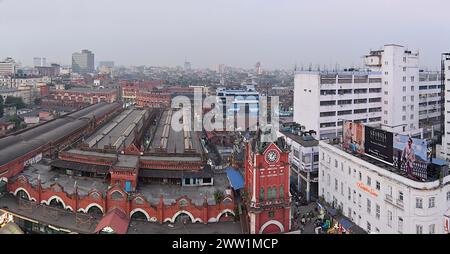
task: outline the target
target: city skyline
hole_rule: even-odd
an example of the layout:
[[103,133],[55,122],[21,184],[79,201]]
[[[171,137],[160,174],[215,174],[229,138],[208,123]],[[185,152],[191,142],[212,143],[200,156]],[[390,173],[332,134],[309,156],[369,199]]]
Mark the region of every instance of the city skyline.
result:
[[[25,65],[31,66],[35,55],[46,57],[48,62],[71,64],[71,54],[85,48],[94,51],[98,60],[114,60],[118,65],[181,66],[186,59],[191,63],[193,68],[210,68],[216,64],[223,64],[236,67],[253,68],[256,62],[261,62],[262,69],[291,69],[295,66],[323,65],[334,67],[337,63],[342,67],[362,66],[362,57],[370,49],[376,50],[385,44],[394,43],[403,45],[414,51],[419,50],[421,57],[420,67],[437,70],[440,63],[440,54],[449,50],[450,38],[442,35],[445,30],[445,11],[450,5],[447,1],[435,0],[423,4],[418,1],[353,1],[320,1],[316,3],[301,1],[231,1],[223,2],[197,1],[145,1],[135,0],[130,2],[112,1],[57,1],[51,0],[31,1],[21,0],[17,1],[3,0],[0,4],[0,32],[15,40],[1,40],[0,58],[11,57]],[[54,30],[33,28],[36,22],[49,25]]]

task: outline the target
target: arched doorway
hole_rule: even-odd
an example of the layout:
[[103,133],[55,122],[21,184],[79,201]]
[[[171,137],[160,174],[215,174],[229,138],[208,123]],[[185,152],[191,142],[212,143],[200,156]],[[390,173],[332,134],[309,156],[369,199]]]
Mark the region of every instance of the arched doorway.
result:
[[55,198],[51,200],[49,204],[49,206],[56,208],[64,209],[64,204],[58,199]]
[[234,221],[234,216],[231,212],[227,211],[225,212],[220,216],[218,221],[221,222],[227,222]]
[[19,190],[16,195],[18,197],[21,199],[26,200],[30,200],[30,199],[27,193],[23,190]]
[[277,234],[281,233],[281,231],[280,227],[275,224],[271,224],[269,225],[263,230],[263,234]]
[[143,212],[139,211],[135,211],[131,216],[132,221],[133,220],[142,221],[147,221],[147,217]]
[[183,212],[182,212],[174,219],[174,223],[177,224],[188,224],[193,223],[192,219],[191,218],[187,213]]
[[91,206],[87,211],[87,215],[88,214],[97,219],[99,219],[103,217],[103,213],[99,207],[95,206]]

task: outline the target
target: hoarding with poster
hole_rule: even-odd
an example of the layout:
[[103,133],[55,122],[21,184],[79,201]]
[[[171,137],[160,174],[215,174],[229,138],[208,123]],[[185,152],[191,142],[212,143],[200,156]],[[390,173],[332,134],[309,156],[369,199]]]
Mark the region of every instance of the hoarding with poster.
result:
[[391,164],[393,163],[393,133],[367,126],[365,126],[365,153],[379,159]]
[[364,154],[365,150],[364,145],[365,133],[364,135],[365,130],[365,126],[362,124],[358,123],[354,123],[350,121],[345,121],[343,125],[343,148],[348,151],[355,153],[357,153]]
[[410,138],[408,135],[395,134],[394,139],[393,148],[394,146],[393,157],[395,166],[409,173],[414,173],[416,174],[422,172],[425,176],[428,164],[428,144],[426,140],[414,138]]

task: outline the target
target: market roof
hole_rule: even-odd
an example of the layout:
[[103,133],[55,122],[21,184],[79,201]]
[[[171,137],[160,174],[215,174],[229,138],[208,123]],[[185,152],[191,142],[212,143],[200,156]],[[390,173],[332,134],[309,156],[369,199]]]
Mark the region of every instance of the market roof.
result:
[[122,234],[126,234],[128,230],[130,220],[129,219],[125,213],[120,210],[116,208],[115,208],[102,218],[96,228],[94,232],[98,233],[105,229],[106,228],[110,228],[115,232],[113,233]]
[[2,155],[0,158],[0,166],[4,165],[32,151],[37,149],[50,142],[56,142],[60,139],[68,135],[87,124],[89,120],[95,117],[100,117],[118,105],[116,104],[109,104],[103,102],[87,107],[81,110],[61,117],[15,134],[10,135],[4,138],[0,139],[0,154]]
[[140,178],[141,177],[156,178],[172,178],[176,179],[193,178],[209,178],[213,177],[213,173],[209,165],[207,165],[201,170],[196,171],[194,170],[166,170],[168,169],[163,170],[141,169],[139,173]]

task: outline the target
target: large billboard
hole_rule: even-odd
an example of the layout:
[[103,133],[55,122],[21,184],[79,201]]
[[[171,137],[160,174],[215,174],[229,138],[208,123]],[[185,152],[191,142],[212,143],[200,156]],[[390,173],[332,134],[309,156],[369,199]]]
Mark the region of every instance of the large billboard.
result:
[[367,126],[365,126],[365,153],[372,156],[387,162],[391,164],[393,163],[393,133],[378,129]]
[[359,123],[354,123],[350,121],[346,121],[343,125],[343,145],[344,149],[351,152],[356,153],[364,154],[365,150],[364,146],[365,140],[364,142],[365,136],[364,132],[365,130],[365,126]]
[[371,127],[358,123],[354,123],[350,121],[346,121],[343,125],[343,148],[347,151],[354,153],[364,154],[378,159],[397,168],[400,171],[408,172],[408,175],[413,175],[422,178],[427,178],[428,156],[428,144],[426,140],[412,138],[406,135],[398,134]]
[[408,173],[415,173],[426,172],[427,167],[428,163],[428,158],[427,154],[428,150],[428,144],[426,140],[412,138],[408,136],[399,134],[395,134],[394,137],[393,147],[394,149],[393,153],[394,165],[400,169],[405,171]]

